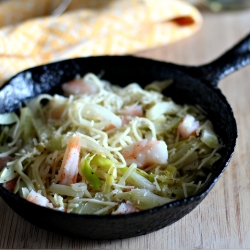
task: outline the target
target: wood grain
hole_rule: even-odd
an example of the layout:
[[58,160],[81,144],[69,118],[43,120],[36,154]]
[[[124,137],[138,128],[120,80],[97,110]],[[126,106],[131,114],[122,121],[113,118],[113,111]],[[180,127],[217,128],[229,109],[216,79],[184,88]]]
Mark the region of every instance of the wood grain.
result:
[[[113,241],[96,241],[73,239],[45,231],[30,224],[18,216],[0,199],[0,248],[43,249],[53,248],[68,249],[207,249],[250,248],[250,169],[249,165],[250,159],[249,151],[250,147],[250,65],[222,80],[219,86],[233,108],[238,125],[239,136],[235,153],[228,167],[214,188],[201,204],[193,211],[175,224],[148,235],[128,239]],[[141,52],[135,55],[149,58],[189,65],[199,65],[214,59],[244,36],[250,31],[250,10],[216,14],[203,10],[204,22],[202,29],[196,34],[189,38],[168,46]]]

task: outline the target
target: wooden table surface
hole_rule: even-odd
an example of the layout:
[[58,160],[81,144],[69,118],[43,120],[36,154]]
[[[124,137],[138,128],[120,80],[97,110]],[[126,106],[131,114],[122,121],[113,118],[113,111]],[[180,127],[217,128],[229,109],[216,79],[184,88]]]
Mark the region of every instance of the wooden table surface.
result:
[[[250,66],[249,66],[221,80],[219,86],[233,108],[238,125],[238,137],[237,146],[233,157],[228,167],[214,188],[198,207],[189,214],[174,224],[158,231],[147,235],[128,239],[112,241],[98,241],[74,239],[55,234],[38,228],[27,222],[17,215],[0,199],[0,248],[41,249],[55,248],[62,249],[209,249],[250,248],[250,130]],[[201,10],[204,18],[204,23],[202,29],[191,37],[170,45],[135,54],[139,56],[188,65],[199,65],[214,59],[244,36],[250,32],[250,10],[215,14],[205,10]]]

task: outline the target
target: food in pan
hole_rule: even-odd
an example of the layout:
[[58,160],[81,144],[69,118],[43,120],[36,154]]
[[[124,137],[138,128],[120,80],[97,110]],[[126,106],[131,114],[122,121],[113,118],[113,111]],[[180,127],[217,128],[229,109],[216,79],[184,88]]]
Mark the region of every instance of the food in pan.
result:
[[64,96],[56,95],[42,94],[28,102],[25,107],[20,108],[20,114],[12,113],[0,115],[1,126],[0,143],[0,181],[5,188],[38,205],[70,213],[103,215],[129,213],[152,208],[176,200],[198,194],[210,177],[214,163],[220,159],[219,149],[223,146],[214,130],[212,124],[207,118],[199,107],[188,105],[179,105],[162,94],[162,90],[167,87],[168,81],[154,82],[143,89],[136,83],[132,83],[123,88],[102,80],[92,73],[88,73],[82,78],[77,78],[63,85]]

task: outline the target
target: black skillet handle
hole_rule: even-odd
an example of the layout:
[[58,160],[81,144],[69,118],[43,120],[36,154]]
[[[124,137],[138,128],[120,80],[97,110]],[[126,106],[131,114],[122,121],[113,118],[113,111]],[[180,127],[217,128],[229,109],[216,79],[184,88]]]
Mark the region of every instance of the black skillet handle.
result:
[[207,64],[197,67],[190,67],[188,71],[189,74],[194,76],[200,79],[204,82],[210,83],[214,86],[217,86],[220,80],[231,73],[249,64],[250,64],[250,34],[249,34],[234,46],[223,54],[217,59]]

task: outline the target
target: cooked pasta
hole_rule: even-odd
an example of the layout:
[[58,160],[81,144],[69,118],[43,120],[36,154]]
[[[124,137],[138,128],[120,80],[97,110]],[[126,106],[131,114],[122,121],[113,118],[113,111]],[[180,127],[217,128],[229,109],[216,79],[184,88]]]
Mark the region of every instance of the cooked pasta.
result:
[[62,86],[66,96],[42,94],[28,102],[20,111],[20,117],[13,113],[1,114],[0,155],[0,181],[5,188],[38,205],[70,213],[103,215],[129,213],[151,208],[197,194],[201,188],[205,185],[212,173],[212,165],[220,158],[219,149],[223,146],[214,131],[212,124],[205,116],[199,107],[188,105],[178,105],[160,92],[169,85],[170,81],[157,82],[149,85],[144,89],[136,83],[132,83],[123,88],[100,79],[96,75],[89,73],[82,78],[78,78]]

